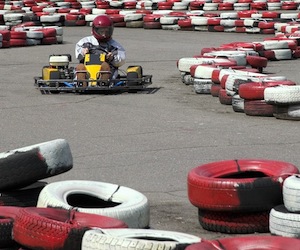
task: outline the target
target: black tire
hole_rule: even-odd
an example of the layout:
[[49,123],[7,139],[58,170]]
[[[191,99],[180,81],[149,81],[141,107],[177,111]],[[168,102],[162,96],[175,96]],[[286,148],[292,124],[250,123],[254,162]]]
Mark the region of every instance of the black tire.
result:
[[198,209],[198,217],[200,225],[206,230],[211,231],[230,234],[242,234],[261,233],[265,233],[269,232],[269,210],[261,212],[249,212],[245,213],[241,212],[224,212],[220,211],[220,212],[205,210]]
[[37,204],[39,195],[41,191],[47,184],[46,182],[40,182],[40,181],[33,184],[23,188],[19,189],[11,190],[0,193],[0,206],[8,206],[27,207],[35,207]]

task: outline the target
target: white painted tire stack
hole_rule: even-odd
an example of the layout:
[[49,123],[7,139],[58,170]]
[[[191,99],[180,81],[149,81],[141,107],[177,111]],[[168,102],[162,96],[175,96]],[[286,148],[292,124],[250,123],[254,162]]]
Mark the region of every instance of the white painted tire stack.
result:
[[271,210],[270,215],[270,232],[275,235],[283,236],[287,237],[300,238],[300,175],[293,175],[286,178],[283,184],[283,204],[275,207]]

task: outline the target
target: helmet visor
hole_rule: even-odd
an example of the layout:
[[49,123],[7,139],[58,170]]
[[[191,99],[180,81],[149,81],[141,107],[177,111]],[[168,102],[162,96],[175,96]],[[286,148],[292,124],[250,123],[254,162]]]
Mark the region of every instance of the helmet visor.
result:
[[105,37],[111,37],[113,31],[113,27],[94,27],[94,32],[101,37],[107,38]]

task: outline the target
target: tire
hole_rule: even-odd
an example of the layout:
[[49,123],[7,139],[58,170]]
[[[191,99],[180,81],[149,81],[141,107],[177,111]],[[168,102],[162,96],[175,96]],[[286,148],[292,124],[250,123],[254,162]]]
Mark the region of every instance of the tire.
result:
[[202,240],[198,237],[183,233],[168,231],[159,230],[143,229],[109,229],[101,230],[90,230],[86,231],[83,237],[82,242],[82,250],[93,250],[110,249],[119,250],[132,249],[130,250],[139,249],[144,249],[151,250],[158,249],[167,250],[175,249],[177,245],[197,243]]
[[10,189],[15,189],[27,186],[41,179],[43,179],[66,172],[73,167],[73,160],[69,145],[65,139],[58,139],[46,142],[12,150],[0,153],[0,167],[1,171],[0,182],[0,191],[4,191]]
[[289,120],[299,121],[300,119],[300,105],[298,104],[294,104],[296,105],[274,105],[274,111],[273,115],[278,119]]
[[232,103],[232,96],[227,95],[227,93],[225,89],[221,88],[219,91],[218,97],[221,104],[226,105],[231,105]]
[[50,208],[43,208],[30,207],[26,208],[20,209],[14,221],[13,232],[13,239],[18,243],[26,247],[36,249],[61,249],[80,250],[81,243],[84,232],[94,227],[101,228],[125,228],[126,226],[125,222],[108,217],[98,215],[79,212],[73,210],[69,210]]
[[188,176],[188,197],[190,202],[195,206],[204,210],[223,211],[265,211],[283,202],[282,193],[282,183],[288,176],[299,172],[297,167],[287,162],[261,159],[241,159],[237,160],[227,160],[209,163],[199,166],[189,171]]
[[200,225],[206,230],[216,232],[231,234],[242,234],[261,233],[265,233],[269,232],[269,215],[270,211],[249,212],[245,213],[241,212],[220,212],[205,210],[198,209],[198,217]]
[[283,204],[275,207],[271,209],[270,216],[269,225],[271,234],[276,235],[295,238],[299,238],[300,232],[300,214],[298,213],[289,212]]
[[239,87],[239,95],[243,98],[249,100],[264,100],[264,90],[268,87],[273,87],[281,85],[292,85],[290,86],[296,85],[296,83],[292,81],[287,80],[285,81],[280,81],[260,82],[251,82],[244,84]]
[[38,182],[23,188],[14,190],[10,190],[0,193],[0,206],[8,206],[27,207],[35,206],[37,205],[38,197],[41,191],[46,185],[48,183],[39,181]]
[[296,104],[300,103],[300,86],[298,85],[296,86],[279,86],[270,88],[266,88],[264,92],[264,98],[267,103],[272,104],[279,104],[277,105],[286,104]]
[[300,244],[300,239],[291,238],[278,236],[262,235],[259,236],[255,235],[253,236],[243,236],[222,238],[215,240],[206,240],[199,243],[192,244],[186,247],[185,250],[208,250],[225,249],[230,250],[228,249],[235,250],[255,250],[259,249],[270,250],[282,250],[293,249]]
[[244,103],[244,112],[246,115],[253,116],[260,116],[269,117],[273,117],[274,110],[274,106],[265,102],[265,100],[245,100]]
[[286,179],[283,184],[283,203],[287,210],[291,212],[295,212],[299,213],[300,211],[300,198],[299,194],[300,186],[300,176],[298,175],[294,175],[287,178]]
[[244,99],[242,98],[237,94],[235,95],[233,95],[232,98],[232,107],[235,112],[245,113],[244,112]]
[[131,228],[145,228],[149,227],[149,206],[148,199],[141,193],[130,188],[108,183],[92,181],[72,180],[68,181],[65,181],[50,183],[42,190],[39,197],[37,207],[60,207],[68,210],[75,206],[78,211],[87,213],[104,215],[119,219],[123,221]]
[[210,79],[205,79],[193,78],[193,85],[195,93],[200,94],[211,94],[210,90],[211,90],[212,83]]

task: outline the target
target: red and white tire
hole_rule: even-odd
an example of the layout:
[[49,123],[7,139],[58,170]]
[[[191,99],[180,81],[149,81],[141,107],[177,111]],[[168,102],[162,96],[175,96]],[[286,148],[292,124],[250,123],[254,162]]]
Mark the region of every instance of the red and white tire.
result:
[[264,98],[267,103],[274,104],[296,104],[300,103],[300,85],[295,85],[297,86],[278,86],[274,87],[266,88],[264,92]]
[[23,187],[39,180],[60,174],[69,170],[73,167],[73,160],[69,145],[65,139],[58,139],[25,147],[7,151],[0,154],[1,167],[0,186],[0,190],[5,190],[15,188]]
[[[123,221],[131,228],[148,228],[150,219],[149,210],[149,203],[147,197],[141,193],[130,188],[114,184],[94,181],[71,180],[69,181],[65,181],[50,183],[41,191],[38,201],[37,207],[59,207],[67,210],[76,207],[77,211],[94,214],[98,214],[112,217]],[[76,195],[83,196],[81,197],[87,201],[84,205],[76,200]],[[91,196],[94,199],[90,200]]]
[[293,81],[287,80],[284,81],[277,81],[263,82],[265,81],[257,82],[251,82],[244,84],[239,87],[239,94],[243,99],[254,100],[263,100],[264,98],[264,90],[268,87],[274,87],[280,85],[290,85],[292,86],[297,84]]
[[18,243],[26,247],[36,249],[75,249],[81,250],[82,237],[84,232],[95,227],[100,228],[125,228],[127,227],[125,223],[116,219],[104,216],[79,212],[72,210],[67,210],[56,208],[44,208],[28,207],[19,210],[14,220],[13,233],[13,239]]
[[263,211],[282,203],[282,184],[285,178],[289,175],[295,174],[299,172],[297,167],[287,162],[280,161],[253,159],[242,159],[238,160],[227,160],[209,163],[201,165],[189,171],[188,176],[188,197],[191,203],[195,206],[202,209],[218,211]]

